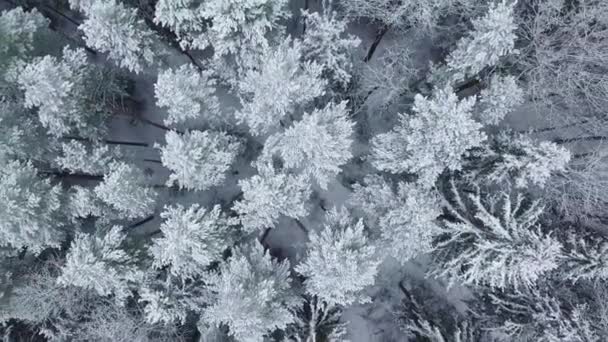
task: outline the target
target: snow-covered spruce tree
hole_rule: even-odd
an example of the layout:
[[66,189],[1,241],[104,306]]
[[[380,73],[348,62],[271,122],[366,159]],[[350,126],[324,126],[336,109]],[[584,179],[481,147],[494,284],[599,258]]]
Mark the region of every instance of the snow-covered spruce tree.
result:
[[439,88],[435,89],[432,97],[426,98],[421,95],[416,95],[412,115],[400,114],[400,124],[390,132],[381,134],[372,139],[372,163],[377,169],[397,174],[402,172],[415,173],[419,176],[419,182],[426,186],[432,186],[439,175],[446,169],[454,171],[461,168],[461,156],[470,149],[479,146],[486,138],[485,134],[480,131],[482,125],[473,120],[471,112],[475,102],[475,98],[459,100],[448,85],[444,89]]
[[28,12],[24,11],[22,7],[17,7],[7,11],[3,11],[0,15],[0,71],[0,79],[6,69],[14,63],[18,61],[22,61],[33,52],[35,39],[40,32],[49,25],[49,20],[47,19],[35,9]]
[[348,24],[346,20],[338,18],[337,12],[327,11],[324,13],[302,11],[302,17],[306,26],[306,30],[302,40],[302,53],[304,60],[315,61],[323,66],[323,73],[325,78],[331,79],[334,84],[339,85],[342,89],[346,89],[350,81],[353,65],[351,57],[352,52],[358,47],[361,42],[356,36],[345,33]]
[[103,174],[109,171],[109,165],[114,161],[122,156],[121,151],[117,148],[111,148],[110,146],[101,144],[86,144],[80,141],[73,140],[66,143],[61,143],[61,154],[56,157],[55,161],[61,169],[67,170],[71,173],[77,173],[82,172],[87,174],[96,175]]
[[449,216],[442,223],[444,235],[436,246],[435,255],[437,262],[435,269],[430,273],[435,276],[446,277],[450,284],[458,283],[486,286],[499,289],[532,287],[538,279],[548,272],[557,268],[563,256],[563,245],[549,234],[545,233],[537,221],[543,210],[538,202],[526,203],[523,196],[503,192],[496,195],[482,195],[476,186],[466,198],[462,197],[453,180],[450,180],[446,190],[446,206]]
[[302,306],[295,311],[295,321],[289,325],[285,330],[286,331],[287,341],[296,342],[325,341],[344,341],[347,332],[346,329],[347,324],[341,321],[342,310],[339,306],[326,303],[313,296],[306,296]]
[[391,256],[403,264],[420,255],[431,251],[434,237],[441,233],[436,221],[441,214],[439,197],[436,192],[412,183],[398,182],[396,190],[380,176],[367,176],[362,184],[355,184],[353,195],[350,202],[363,211],[368,225],[378,237],[376,244],[380,246],[379,252]]
[[351,147],[354,123],[349,120],[345,101],[338,104],[329,103],[322,109],[316,109],[310,114],[305,113],[302,119],[284,131],[272,135],[266,140],[262,154],[263,159],[272,160],[272,156],[278,156],[282,159],[284,168],[291,169],[307,174],[319,184],[321,188],[326,189],[328,184],[341,172],[340,167],[348,162],[352,157]]
[[142,72],[145,67],[153,65],[155,57],[159,53],[160,46],[154,32],[147,27],[143,19],[139,18],[137,9],[125,7],[122,3],[115,0],[101,0],[79,1],[70,0],[71,7],[76,10],[80,10],[85,13],[86,19],[78,28],[84,33],[84,38],[87,46],[100,52],[108,54],[108,58],[112,60],[119,66],[136,73]]
[[162,164],[171,171],[167,184],[169,186],[176,184],[181,188],[192,190],[205,190],[213,186],[219,185],[225,180],[225,175],[239,152],[241,144],[232,137],[222,132],[196,131],[188,131],[183,134],[168,130],[165,136],[166,146],[155,145],[160,148]]
[[60,212],[61,208],[61,191],[60,186],[51,184],[50,180],[40,178],[31,162],[9,161],[0,169],[0,214],[2,218],[0,222],[0,246],[17,249],[26,248],[36,254],[49,247],[58,248],[63,240],[65,233],[61,230],[62,220]]
[[364,231],[363,220],[353,223],[346,209],[339,210],[334,208],[327,216],[327,222],[320,233],[310,232],[306,258],[294,269],[307,279],[304,282],[307,293],[331,304],[348,305],[367,302],[369,298],[361,292],[367,287],[374,284],[378,266],[381,260],[377,256],[376,249],[368,240]]
[[61,270],[61,274],[57,279],[58,284],[65,286],[75,286],[93,290],[102,296],[114,295],[118,301],[122,302],[131,296],[131,288],[141,282],[143,274],[136,268],[134,257],[123,250],[122,246],[126,236],[122,231],[122,226],[113,226],[102,234],[96,235],[77,233],[71,245],[64,264]]
[[237,88],[241,96],[242,109],[236,112],[236,116],[239,121],[247,124],[254,135],[265,135],[280,125],[283,118],[296,109],[309,103],[316,98],[324,94],[327,82],[320,77],[324,67],[312,61],[301,62],[302,54],[302,47],[299,41],[293,41],[288,38],[276,47],[266,49],[262,58],[264,62],[257,68],[248,70],[238,82]]
[[587,234],[587,237],[579,232],[569,233],[568,240],[565,244],[567,251],[564,258],[564,268],[566,277],[574,282],[581,280],[602,281],[608,279],[608,242],[603,238]]
[[494,183],[513,182],[516,188],[524,189],[533,186],[543,188],[551,177],[556,174],[566,172],[566,168],[571,158],[569,150],[550,141],[536,141],[524,135],[503,132],[496,135],[488,144],[470,152],[470,159],[466,161],[467,176],[476,181]]
[[452,82],[459,82],[477,74],[484,69],[496,65],[502,57],[515,52],[514,45],[517,37],[515,33],[517,26],[514,21],[513,11],[517,1],[506,0],[502,0],[496,3],[491,4],[486,15],[473,21],[473,30],[468,36],[461,39],[458,43],[456,48],[446,59],[447,71],[451,76]]
[[485,125],[498,125],[507,115],[524,102],[524,93],[522,88],[520,88],[514,76],[502,76],[494,75],[490,81],[489,87],[481,91],[480,95],[480,99],[477,104],[480,111],[478,115],[479,121]]
[[[490,318],[496,321],[492,330],[504,340],[532,342],[584,342],[588,341],[599,342],[605,340],[605,332],[599,326],[603,318],[591,309],[589,298],[585,298],[585,303],[577,303],[580,299],[572,298],[573,294],[564,293],[559,287],[555,287],[550,284],[541,284],[530,289],[523,289],[516,291],[503,291],[490,292],[485,295],[484,301],[489,306],[486,310],[490,315],[486,319]],[[593,298],[601,299],[596,294],[592,293]]]
[[199,205],[195,204],[187,209],[180,205],[166,207],[160,215],[164,220],[160,228],[163,234],[161,238],[155,239],[150,249],[154,261],[153,265],[158,268],[169,266],[168,270],[173,276],[185,279],[193,278],[202,274],[211,263],[220,260],[224,251],[231,246],[234,235],[234,230],[238,220],[228,217],[222,213],[219,205],[214,206],[210,211]]
[[242,201],[236,202],[233,209],[238,213],[244,229],[248,231],[274,227],[281,215],[298,218],[308,215],[307,201],[311,194],[310,181],[306,176],[281,173],[276,173],[271,165],[258,165],[259,174],[238,182],[244,194]]
[[479,322],[482,318],[472,312],[468,311],[463,316],[452,302],[438,294],[430,282],[412,279],[408,281],[404,280],[399,283],[399,287],[404,297],[394,310],[401,328],[408,336],[414,340],[437,342],[467,342],[494,341],[483,330],[484,324]]
[[109,172],[105,174],[103,182],[96,186],[94,190],[97,197],[120,213],[125,218],[140,218],[150,214],[154,211],[157,193],[152,188],[147,185],[147,181],[143,172],[137,168],[124,162],[114,162],[109,165]]
[[283,329],[294,321],[293,310],[298,305],[300,301],[290,288],[291,282],[289,275],[289,264],[287,260],[280,262],[271,259],[270,255],[264,251],[263,245],[256,243],[243,249],[235,249],[229,260],[221,264],[218,272],[210,273],[205,279],[208,289],[211,293],[211,303],[202,314],[201,321],[205,324],[216,326],[222,324],[228,326],[230,335],[239,341],[248,342],[258,342],[262,340],[264,335],[271,333],[274,329]]
[[113,73],[88,63],[84,49],[73,50],[66,46],[63,51],[62,59],[50,56],[35,59],[24,66],[19,75],[18,80],[20,87],[25,91],[25,107],[30,108],[38,107],[38,116],[42,125],[47,128],[50,134],[60,136],[72,133],[76,133],[86,137],[96,137],[103,132],[104,122],[109,116],[116,101],[123,93],[120,83]]
[[159,73],[155,87],[156,105],[162,108],[167,108],[168,115],[164,120],[164,125],[171,125],[180,124],[201,117],[205,118],[211,124],[219,124],[223,122],[225,118],[222,118],[215,87],[216,83],[212,77],[212,73],[208,71],[199,72],[193,65],[187,64],[175,69],[168,69]]

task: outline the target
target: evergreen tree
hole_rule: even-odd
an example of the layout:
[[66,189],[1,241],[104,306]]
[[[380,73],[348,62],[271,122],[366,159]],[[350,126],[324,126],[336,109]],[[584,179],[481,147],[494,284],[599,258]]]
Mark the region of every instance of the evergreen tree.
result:
[[199,0],[160,0],[156,2],[154,16],[154,22],[168,28],[175,33],[180,40],[182,48],[187,48],[198,35],[202,34],[206,26],[202,11],[203,9],[203,1]]
[[0,100],[0,161],[5,162],[12,159],[39,161],[48,161],[48,157],[54,154],[56,146],[52,138],[48,136],[47,131],[33,115],[18,102]]
[[115,103],[123,93],[120,83],[113,73],[88,64],[86,55],[83,49],[72,50],[66,47],[63,51],[63,56],[61,61],[51,55],[35,59],[24,67],[20,72],[18,80],[20,86],[25,92],[25,106],[29,108],[38,107],[38,116],[41,123],[52,135],[59,136],[75,133],[87,137],[95,137],[104,132],[103,123],[109,116]]
[[236,116],[239,121],[247,124],[254,135],[265,135],[281,124],[281,120],[288,114],[309,103],[316,98],[324,94],[326,83],[321,77],[323,67],[315,62],[307,61],[301,63],[302,53],[302,47],[300,42],[287,39],[275,48],[266,49],[262,58],[264,62],[258,68],[248,70],[238,84],[238,88],[241,98],[242,109],[236,112]]
[[107,145],[95,144],[88,146],[82,142],[74,140],[61,144],[62,152],[54,161],[63,169],[67,170],[72,173],[77,173],[82,172],[87,174],[96,175],[105,173],[109,171],[109,166],[112,162],[121,157],[121,153],[118,148],[111,148]]
[[274,134],[267,139],[265,144],[262,158],[271,160],[273,155],[281,156],[284,168],[298,170],[316,180],[322,189],[326,189],[328,184],[335,176],[341,172],[340,167],[348,162],[352,155],[351,149],[354,123],[347,119],[346,101],[339,104],[330,103],[322,109],[316,109],[310,114],[304,114],[303,118],[283,132]]
[[390,132],[378,135],[372,139],[372,163],[377,169],[394,173],[410,172],[418,174],[420,183],[426,186],[432,186],[439,174],[446,169],[454,171],[461,168],[461,156],[470,149],[479,146],[486,138],[485,134],[479,130],[483,127],[472,119],[471,111],[475,103],[475,98],[459,100],[449,86],[443,89],[435,89],[432,98],[426,98],[421,95],[416,95],[412,115],[400,114],[400,124]]
[[596,237],[596,236],[587,234],[586,236],[577,232],[570,234],[568,240],[565,244],[567,248],[564,264],[567,278],[574,282],[586,280],[595,281],[602,281],[608,278],[608,244],[605,239]]
[[430,0],[426,1],[406,0],[392,1],[394,0],[352,0],[339,3],[345,9],[348,16],[357,18],[360,17],[366,17],[383,23],[388,26],[403,27],[413,26],[414,27],[420,27],[425,31],[433,29],[442,15],[448,14],[453,7],[457,7],[460,3],[464,3],[464,7],[469,2],[465,0]]
[[149,248],[154,260],[154,266],[158,268],[169,266],[169,271],[173,276],[185,279],[193,278],[202,274],[210,264],[221,259],[223,252],[231,245],[234,235],[232,230],[237,222],[222,213],[219,205],[214,206],[210,211],[196,204],[186,209],[180,205],[166,207],[161,216],[164,220],[160,228],[164,236],[154,240],[153,245]]
[[16,8],[2,12],[0,16],[0,70],[1,68],[0,76],[3,76],[4,70],[18,61],[23,61],[25,56],[30,56],[35,48],[34,44],[36,36],[45,28],[49,26],[49,20],[47,19],[35,9],[28,12],[24,11],[20,6]]
[[478,104],[481,110],[479,114],[479,121],[486,125],[497,125],[511,112],[518,106],[524,102],[524,95],[523,90],[519,87],[515,78],[511,76],[504,77],[494,75],[490,81],[489,87],[481,91]]
[[381,246],[380,251],[394,258],[400,262],[405,263],[420,255],[431,251],[433,240],[441,232],[436,222],[441,213],[439,198],[436,192],[432,191],[411,183],[399,182],[395,192],[391,185],[379,176],[369,176],[365,178],[364,185],[356,184],[351,202],[362,209],[370,227],[378,227],[379,233],[379,239],[377,243]]
[[101,236],[89,235],[82,233],[77,233],[71,245],[60,275],[57,279],[58,284],[65,286],[75,286],[93,290],[102,296],[114,295],[118,301],[122,302],[132,295],[131,288],[141,282],[142,274],[135,265],[134,257],[123,250],[122,246],[126,237],[120,226],[114,226]]
[[328,214],[327,223],[319,235],[315,232],[310,232],[307,255],[303,262],[296,266],[295,270],[306,278],[305,283],[307,293],[331,304],[349,305],[359,302],[365,302],[369,300],[362,292],[366,287],[374,284],[377,268],[380,262],[376,255],[376,249],[369,243],[364,231],[362,220],[352,224],[346,210],[338,210],[334,209]]
[[533,186],[543,188],[553,175],[565,172],[571,157],[569,150],[550,141],[536,141],[524,135],[516,135],[504,132],[495,136],[489,144],[471,153],[471,160],[466,162],[470,177],[477,180],[486,180],[494,183],[513,182],[517,188],[523,189]]
[[356,49],[361,42],[356,36],[345,33],[348,24],[346,20],[338,18],[337,13],[332,11],[326,11],[322,14],[306,10],[301,13],[306,26],[306,30],[302,40],[302,52],[304,60],[312,61],[316,61],[324,67],[324,77],[330,79],[345,90],[351,79],[353,64],[351,58],[352,51]]
[[157,193],[147,185],[147,181],[142,171],[131,165],[121,162],[114,162],[109,165],[109,172],[104,177],[104,181],[94,188],[95,195],[105,203],[113,208],[126,218],[140,218],[150,214],[154,211]]
[[221,116],[218,99],[215,94],[215,80],[211,78],[211,73],[207,71],[202,72],[198,72],[194,66],[187,64],[177,69],[170,69],[160,72],[155,86],[156,105],[162,108],[168,108],[168,116],[164,120],[164,125],[170,125],[179,124],[202,116],[212,124],[218,124],[225,120]]
[[258,229],[271,228],[275,225],[281,215],[297,218],[303,217],[308,214],[308,209],[306,203],[311,194],[310,183],[307,177],[301,175],[297,176],[283,173],[276,173],[272,166],[268,165],[263,165],[259,167],[260,174],[244,180],[239,181],[239,185],[244,193],[243,200],[236,202],[233,209],[239,214],[244,229],[248,231],[254,231]]
[[522,195],[518,195],[513,199],[514,195],[504,192],[496,196],[488,196],[482,197],[478,189],[468,194],[467,198],[462,198],[452,181],[449,190],[449,202],[445,202],[451,218],[443,221],[442,225],[445,234],[436,247],[437,264],[433,275],[447,277],[450,283],[459,282],[464,284],[483,285],[499,289],[532,287],[538,279],[548,272],[556,269],[563,254],[563,245],[550,234],[544,233],[538,221],[543,209],[537,202],[525,203]]
[[62,230],[61,203],[62,192],[60,186],[51,184],[50,179],[43,179],[39,177],[36,169],[31,162],[8,161],[0,171],[0,213],[3,217],[0,221],[0,246],[16,249],[26,248],[36,254],[47,248],[59,248],[65,234]]
[[210,0],[203,3],[199,13],[205,22],[210,22],[204,33],[193,37],[188,45],[201,49],[213,47],[215,58],[230,56],[236,56],[244,66],[251,66],[259,60],[265,63],[271,62],[258,57],[258,53],[269,46],[266,34],[278,26],[279,20],[286,18],[288,14],[286,10],[287,0],[233,0],[229,1],[217,0]]
[[233,137],[221,132],[197,131],[191,131],[181,134],[169,130],[165,136],[167,145],[162,147],[155,145],[161,149],[161,160],[164,166],[172,171],[167,182],[168,187],[176,183],[180,188],[192,190],[205,190],[213,186],[221,185],[224,180],[227,172],[236,158],[241,146]]
[[239,341],[248,342],[257,342],[263,340],[263,336],[268,334],[277,329],[283,329],[290,323],[294,321],[292,310],[300,303],[290,288],[289,265],[288,261],[279,262],[272,259],[259,243],[257,243],[245,249],[235,249],[233,254],[227,262],[221,264],[219,272],[210,273],[206,279],[208,289],[211,293],[211,305],[204,310],[201,320],[206,324],[217,326],[221,324],[228,326],[230,335]]
[[344,341],[346,334],[346,323],[341,321],[342,309],[338,306],[321,301],[316,297],[306,296],[302,307],[296,310],[295,321],[287,327],[286,332],[289,341],[298,342],[321,341],[336,341],[334,342]]
[[86,20],[78,28],[83,31],[86,44],[97,51],[108,54],[108,58],[112,60],[119,66],[136,73],[143,71],[144,67],[152,65],[160,47],[154,32],[147,27],[143,19],[139,19],[137,9],[128,8],[115,0],[102,0],[78,1],[70,0],[71,7],[76,10],[81,10],[86,16]]
[[458,43],[456,48],[448,57],[446,61],[448,72],[452,74],[452,79],[457,82],[477,74],[487,67],[491,67],[497,64],[502,57],[515,52],[514,45],[517,37],[515,33],[517,26],[514,21],[513,11],[517,1],[513,1],[501,0],[501,1],[491,4],[486,15],[473,21],[473,30],[468,36],[461,39]]

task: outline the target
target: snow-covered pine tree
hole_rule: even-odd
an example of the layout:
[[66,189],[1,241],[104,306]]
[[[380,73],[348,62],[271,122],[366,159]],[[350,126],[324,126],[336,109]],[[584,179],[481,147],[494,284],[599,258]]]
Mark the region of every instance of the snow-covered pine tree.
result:
[[378,266],[381,260],[377,256],[376,248],[368,241],[362,220],[353,223],[349,214],[345,209],[339,210],[335,208],[328,213],[327,222],[320,233],[310,232],[307,253],[304,260],[295,267],[296,271],[307,279],[304,282],[307,293],[331,304],[348,305],[367,302],[369,298],[362,293],[365,288],[374,284]]
[[86,44],[91,48],[100,52],[108,54],[108,58],[112,60],[119,66],[136,73],[142,72],[145,67],[153,65],[155,56],[159,54],[160,46],[154,32],[147,27],[143,19],[139,18],[137,9],[127,7],[122,3],[115,0],[90,0],[84,1],[70,0],[71,7],[76,10],[81,10],[86,15],[86,19],[78,28],[83,31]]
[[480,131],[482,125],[473,120],[471,111],[475,103],[475,98],[459,100],[451,88],[447,87],[435,89],[432,97],[426,98],[421,95],[416,95],[412,115],[400,114],[400,124],[391,131],[372,138],[372,163],[377,169],[397,174],[402,172],[415,173],[419,176],[419,183],[429,187],[433,186],[438,176],[446,169],[454,171],[461,169],[461,158],[469,149],[479,146],[486,139],[486,135]]
[[202,314],[201,321],[205,324],[216,326],[222,324],[228,326],[230,335],[239,341],[248,342],[258,342],[263,340],[263,336],[268,334],[277,329],[283,329],[294,320],[293,311],[300,301],[290,287],[291,283],[289,261],[277,262],[264,249],[262,245],[257,243],[246,248],[237,248],[229,260],[221,264],[218,272],[210,273],[205,279],[208,289],[211,293],[211,303]]
[[94,190],[97,197],[117,211],[125,218],[140,218],[150,214],[154,211],[157,194],[147,183],[147,179],[141,170],[124,162],[114,162],[109,165],[109,172],[105,174],[103,182],[96,186]]
[[64,169],[71,173],[78,173],[80,172],[93,175],[103,174],[109,172],[109,165],[114,161],[123,155],[118,148],[111,148],[110,146],[101,144],[90,144],[89,146],[81,141],[72,140],[66,143],[61,143],[61,154],[54,159],[61,169]]
[[39,161],[48,161],[48,158],[54,155],[55,145],[45,129],[36,118],[34,114],[33,118],[31,112],[23,107],[22,103],[16,101],[0,100],[0,162],[5,162],[13,159]]
[[465,7],[470,0],[430,0],[426,1],[408,0],[351,0],[347,1],[340,1],[340,5],[346,12],[347,16],[357,18],[364,17],[381,22],[388,26],[405,28],[411,26],[419,28],[423,31],[428,32],[428,30],[434,29],[438,19],[443,15],[446,15],[451,9],[464,3]]
[[37,108],[40,122],[52,135],[59,136],[75,133],[85,137],[96,137],[103,133],[104,122],[112,112],[112,108],[118,98],[124,94],[119,81],[113,73],[88,63],[84,49],[73,50],[66,46],[63,51],[63,56],[60,60],[53,56],[47,56],[35,59],[23,67],[18,77],[19,86],[25,91],[25,107],[30,108]]
[[485,125],[498,125],[507,115],[524,102],[524,91],[519,86],[515,77],[511,76],[502,76],[494,75],[490,81],[489,87],[481,91],[480,95],[480,99],[477,103],[480,111],[478,115],[479,121]]
[[145,303],[143,311],[146,321],[152,324],[163,323],[163,326],[169,326],[177,323],[181,324],[185,324],[190,314],[200,312],[207,304],[205,301],[207,298],[201,283],[194,281],[182,281],[168,274],[163,281],[156,272],[152,272],[147,278],[144,285],[139,289],[139,302]]
[[313,296],[305,296],[302,307],[298,308],[295,313],[295,321],[286,328],[287,341],[297,342],[326,341],[338,342],[343,341],[346,337],[347,329],[346,331],[347,323],[341,321],[342,310],[339,306],[326,303]]
[[473,20],[473,30],[468,36],[461,39],[458,43],[456,48],[446,59],[447,71],[451,76],[452,82],[457,82],[462,81],[477,74],[484,69],[496,65],[503,56],[516,52],[514,47],[516,38],[515,30],[517,29],[513,14],[514,8],[517,1],[507,0],[502,0],[495,3],[490,4],[489,10],[483,17]]
[[156,105],[162,108],[167,108],[169,114],[164,120],[164,125],[172,125],[179,124],[202,117],[212,125],[221,123],[225,120],[221,115],[220,109],[215,87],[216,83],[212,77],[212,73],[208,71],[199,72],[193,65],[187,64],[175,69],[168,69],[159,73],[155,87]]
[[16,249],[26,248],[36,255],[47,248],[59,248],[65,234],[62,230],[61,203],[61,186],[51,184],[50,180],[40,178],[36,169],[31,162],[9,161],[0,169],[0,213],[1,217],[0,224],[0,246]]
[[566,172],[566,168],[571,158],[569,150],[559,145],[549,141],[537,141],[524,135],[502,132],[493,137],[488,144],[470,152],[470,159],[466,161],[467,176],[475,181],[495,183],[513,182],[516,188],[524,189],[533,186],[543,188],[552,176],[561,172]]
[[503,192],[496,195],[481,195],[478,187],[474,186],[472,191],[467,191],[468,195],[464,199],[454,181],[450,180],[447,186],[445,204],[449,215],[442,223],[444,235],[436,246],[435,255],[437,263],[431,275],[447,278],[450,284],[457,283],[488,286],[497,289],[533,287],[538,279],[548,272],[557,268],[563,255],[563,245],[550,234],[544,232],[538,221],[544,209],[538,202],[526,203],[523,195]]
[[1,12],[0,17],[0,79],[5,70],[18,61],[23,61],[25,57],[29,56],[35,48],[34,44],[36,36],[45,28],[49,26],[49,20],[47,19],[35,9],[28,12],[24,11],[22,7],[16,7],[16,8]]
[[155,3],[154,22],[168,28],[177,35],[183,48],[187,48],[191,45],[193,40],[204,31],[206,24],[202,11],[204,1],[200,0],[160,0]]
[[61,274],[57,279],[58,284],[65,286],[75,286],[93,290],[102,296],[114,295],[119,302],[123,302],[132,295],[131,288],[141,282],[143,273],[136,267],[134,257],[123,250],[122,246],[126,237],[120,226],[114,226],[99,235],[90,235],[82,233],[77,233],[71,245],[64,264],[61,270]]
[[237,88],[241,96],[242,109],[236,112],[236,116],[239,121],[247,124],[254,135],[265,135],[280,125],[284,117],[296,109],[304,106],[316,98],[324,94],[327,82],[320,77],[324,67],[312,61],[302,62],[302,47],[299,41],[287,38],[280,45],[264,50],[263,62],[258,68],[248,70],[238,82]]
[[274,155],[278,156],[282,159],[284,168],[300,171],[316,181],[325,190],[329,182],[341,172],[340,167],[348,162],[352,155],[351,148],[354,123],[349,120],[345,101],[338,104],[329,103],[322,109],[315,109],[311,114],[305,113],[302,119],[284,131],[270,136],[266,141],[262,155],[262,159],[271,160]]
[[436,192],[412,183],[398,182],[396,191],[386,180],[379,176],[367,176],[362,184],[355,184],[353,194],[350,202],[363,211],[368,226],[373,227],[372,232],[378,235],[376,244],[380,246],[379,251],[403,263],[432,250],[433,239],[441,233],[436,221],[441,214],[439,197]]
[[166,185],[170,186],[176,184],[181,188],[192,190],[205,190],[213,186],[220,185],[224,180],[227,172],[230,168],[240,150],[241,144],[234,138],[222,132],[198,131],[188,131],[183,134],[168,130],[165,136],[166,146],[155,145],[161,152],[161,161],[171,172]]
[[164,220],[160,228],[163,234],[162,238],[154,239],[153,244],[149,249],[154,259],[153,267],[161,268],[168,266],[169,271],[173,276],[184,279],[193,278],[202,274],[210,264],[221,259],[223,252],[232,245],[234,237],[234,228],[238,220],[228,217],[222,213],[219,205],[214,206],[210,211],[199,205],[195,204],[186,209],[181,205],[165,207],[161,215]]
[[346,89],[350,81],[353,65],[351,57],[352,53],[359,45],[361,41],[356,36],[345,33],[348,22],[344,19],[339,18],[337,13],[333,11],[325,11],[324,13],[312,12],[306,10],[301,13],[306,26],[306,30],[302,40],[302,53],[304,60],[315,61],[323,66],[323,74],[326,79],[331,79],[334,84],[339,85],[342,89]]
[[233,209],[238,213],[244,229],[248,231],[274,227],[281,215],[298,218],[308,215],[307,201],[311,194],[310,181],[306,176],[281,173],[277,173],[271,165],[258,165],[259,175],[239,181],[239,185],[242,189],[244,195],[241,201],[236,202]]
[[68,192],[66,208],[67,216],[71,219],[73,223],[78,223],[80,220],[92,217],[99,218],[104,222],[108,222],[113,219],[119,218],[115,210],[112,209],[110,205],[105,203],[99,198],[98,198],[93,189],[75,184]]
[[212,22],[206,28],[205,33],[193,36],[188,45],[201,49],[213,47],[215,59],[233,55],[238,62],[237,67],[249,67],[257,64],[262,60],[264,64],[271,62],[260,57],[259,52],[270,46],[266,36],[270,31],[278,27],[279,20],[288,17],[287,7],[288,0],[233,0],[229,1],[219,0],[208,0],[203,3],[199,13],[205,22]]

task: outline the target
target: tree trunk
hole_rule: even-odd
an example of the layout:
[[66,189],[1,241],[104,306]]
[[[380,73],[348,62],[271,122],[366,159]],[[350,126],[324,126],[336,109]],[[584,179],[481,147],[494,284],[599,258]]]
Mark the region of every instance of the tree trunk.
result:
[[294,221],[299,228],[305,233],[308,234],[309,232],[309,230],[302,224],[300,220],[296,219],[294,219]]
[[133,229],[138,227],[148,222],[152,221],[155,217],[155,215],[153,214],[143,219],[142,220],[132,224],[129,226],[128,227],[129,229]]
[[375,39],[369,49],[365,58],[364,57],[364,62],[369,62],[373,56],[377,48],[385,34],[388,32],[390,26],[384,25],[378,30]]
[[42,170],[44,171],[40,171],[40,173],[61,178],[73,178],[78,179],[91,180],[102,181],[104,177],[103,175],[94,175],[79,173],[71,173],[62,171],[54,170]]
[[566,138],[555,139],[552,141],[558,144],[563,144],[582,141],[601,141],[608,140],[608,137],[604,136],[588,136],[586,137]]
[[[105,143],[111,145],[119,145],[134,146],[149,147],[149,143],[139,142],[124,141],[110,140],[101,140]],[[86,138],[71,136],[65,136],[67,137],[62,137],[62,139],[70,140],[85,141],[93,143],[94,141],[90,139]]]

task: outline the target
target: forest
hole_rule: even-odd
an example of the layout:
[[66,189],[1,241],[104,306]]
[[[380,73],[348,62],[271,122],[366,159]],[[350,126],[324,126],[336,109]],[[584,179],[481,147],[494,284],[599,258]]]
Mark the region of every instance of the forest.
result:
[[608,342],[608,0],[0,0],[0,341],[203,342]]

